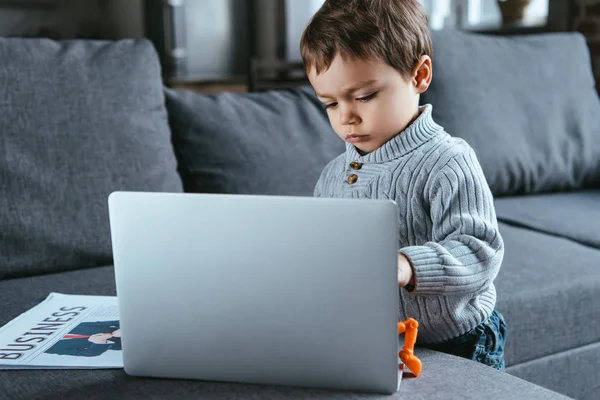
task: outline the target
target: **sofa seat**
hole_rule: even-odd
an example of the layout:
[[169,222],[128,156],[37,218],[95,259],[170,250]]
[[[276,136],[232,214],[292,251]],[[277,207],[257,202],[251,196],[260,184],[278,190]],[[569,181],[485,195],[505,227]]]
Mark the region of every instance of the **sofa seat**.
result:
[[600,342],[593,344],[573,349],[506,368],[507,372],[524,380],[535,383],[548,389],[567,395],[572,398],[580,400],[598,400],[600,391],[600,381],[598,371],[598,360],[600,360]]
[[[497,308],[506,318],[508,330],[505,357],[509,372],[527,371],[516,367],[530,363],[545,364],[546,368],[535,368],[542,373],[535,375],[536,383],[548,388],[567,377],[572,381],[568,390],[589,389],[586,383],[579,384],[573,381],[600,382],[600,370],[596,368],[579,368],[583,359],[576,349],[588,347],[596,359],[600,359],[600,347],[593,344],[600,343],[600,258],[600,250],[574,242],[569,239],[550,235],[526,228],[500,223],[500,231],[504,238],[506,251],[503,264],[496,282],[498,295]],[[578,398],[587,398],[574,393],[570,392],[566,395]],[[559,364],[563,368],[547,368]],[[552,388],[560,391],[561,386]]]
[[[0,375],[0,398],[4,400],[21,399],[114,399],[247,399],[289,399],[293,398],[316,399],[392,399],[396,398],[427,399],[446,399],[450,398],[473,399],[489,398],[504,399],[524,398],[546,400],[567,398],[511,375],[468,360],[424,349],[416,349],[423,363],[423,370],[420,378],[408,377],[403,380],[400,392],[393,396],[375,395],[347,392],[260,385],[234,384],[184,380],[137,378],[126,375],[123,369],[103,370],[55,370],[3,371]],[[42,301],[51,291],[70,294],[115,295],[114,272],[111,266],[0,281],[0,325],[4,325],[12,319]],[[474,379],[465,380],[466,375]]]
[[500,230],[505,242],[506,253],[496,284],[498,295],[497,307],[505,316],[508,328],[506,352],[507,365],[517,364],[600,341],[600,257],[600,251],[562,238],[548,235],[531,230],[500,223]]
[[600,249],[600,189],[594,190],[585,190],[561,193],[541,194],[515,197],[497,198],[495,202],[498,220],[525,227],[549,234],[570,239],[577,242]]

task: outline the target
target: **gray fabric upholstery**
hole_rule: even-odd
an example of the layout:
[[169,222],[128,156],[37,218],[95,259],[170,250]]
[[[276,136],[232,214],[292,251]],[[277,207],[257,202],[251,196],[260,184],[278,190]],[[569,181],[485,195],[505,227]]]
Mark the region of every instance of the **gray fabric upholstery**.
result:
[[190,192],[289,195],[311,196],[320,174],[327,163],[345,150],[344,142],[337,137],[330,126],[324,110],[310,87],[302,87],[294,90],[259,93],[232,93],[204,94],[181,90],[166,90],[166,98],[174,145],[179,162],[179,170],[183,178],[185,190]]
[[600,186],[600,104],[592,72],[588,47],[583,36],[577,33],[564,33],[510,37],[479,35],[453,30],[432,31],[434,50],[433,79],[429,90],[422,95],[421,102],[433,104],[433,118],[452,135],[464,138],[476,151],[494,194],[501,195],[553,191],[561,189]]
[[[507,368],[508,373],[549,389],[579,400],[598,400],[600,393],[600,370],[598,362],[600,358],[600,342],[562,352]],[[582,327],[575,327],[572,329],[579,329]],[[553,335],[550,331],[547,335]]]
[[534,195],[502,198],[496,200],[496,211],[499,220],[550,234],[567,238],[592,247],[600,248],[600,188],[596,190],[579,191],[563,193]]
[[22,313],[38,304],[46,298],[50,292],[56,292],[68,294],[107,295],[112,296],[116,295],[113,266],[106,266],[80,270],[37,276],[4,280],[0,280],[0,326],[2,326]]
[[[0,375],[0,396],[3,400],[24,399],[52,399],[59,398],[64,400],[95,399],[243,399],[385,399],[404,398],[433,400],[438,399],[478,399],[487,398],[511,400],[517,398],[552,400],[564,397],[510,375],[468,360],[423,349],[415,349],[423,364],[422,376],[415,378],[410,375],[403,380],[400,392],[393,396],[384,396],[358,393],[256,385],[248,385],[180,380],[166,380],[128,377],[123,370],[75,370],[67,371],[55,370],[3,371]],[[113,267],[102,267],[42,276],[0,281],[0,326],[43,300],[51,291],[74,294],[115,295]]]
[[309,399],[313,400],[328,399],[352,400],[365,399],[375,400],[402,399],[427,400],[468,399],[479,400],[485,398],[501,400],[512,400],[521,398],[530,400],[561,400],[569,398],[516,377],[470,361],[422,349],[419,354],[423,362],[424,369],[420,378],[408,377],[404,379],[399,392],[390,396],[371,394],[274,386],[235,384],[182,380],[168,380],[128,377],[123,370],[78,371],[3,371],[0,377],[0,388],[5,388],[3,400],[43,399],[77,400],[84,398],[88,400],[101,399],[147,400],[154,399],[245,399],[270,400]]
[[89,42],[82,41],[58,42],[41,39],[0,39],[0,186],[0,279],[17,276],[107,264],[112,262],[106,197],[114,190],[181,191],[181,181],[176,172],[176,162],[172,149],[158,59],[149,41]]
[[507,340],[505,354],[507,367],[600,341],[600,257],[600,251],[571,241],[570,240],[500,223],[500,231],[505,242],[505,255],[504,262],[496,281],[498,296],[497,309],[505,315],[507,326]]

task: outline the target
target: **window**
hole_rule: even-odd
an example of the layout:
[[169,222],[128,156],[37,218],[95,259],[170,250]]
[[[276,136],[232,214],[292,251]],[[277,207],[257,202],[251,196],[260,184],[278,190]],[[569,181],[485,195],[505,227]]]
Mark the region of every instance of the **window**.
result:
[[[436,30],[449,26],[455,26],[465,28],[475,28],[498,27],[502,25],[502,17],[499,6],[498,0],[419,0],[429,15],[431,28]],[[548,4],[549,0],[531,0],[525,11],[525,17],[519,24],[526,26],[542,26],[546,25],[548,13]]]

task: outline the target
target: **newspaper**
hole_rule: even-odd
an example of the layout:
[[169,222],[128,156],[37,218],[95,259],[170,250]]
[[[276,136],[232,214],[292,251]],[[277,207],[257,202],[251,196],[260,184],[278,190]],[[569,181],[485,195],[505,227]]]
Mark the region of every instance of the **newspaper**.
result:
[[52,292],[44,301],[11,321],[0,329],[0,370],[15,369],[98,369],[123,367],[117,296],[66,295]]

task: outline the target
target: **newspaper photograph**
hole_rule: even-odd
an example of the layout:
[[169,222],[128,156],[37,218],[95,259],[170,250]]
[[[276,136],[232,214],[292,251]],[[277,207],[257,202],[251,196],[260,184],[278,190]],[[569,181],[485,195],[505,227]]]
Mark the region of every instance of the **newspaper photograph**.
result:
[[123,368],[117,296],[70,295],[55,293],[51,293],[44,301],[11,321],[0,329],[0,370],[15,369],[88,369]]

